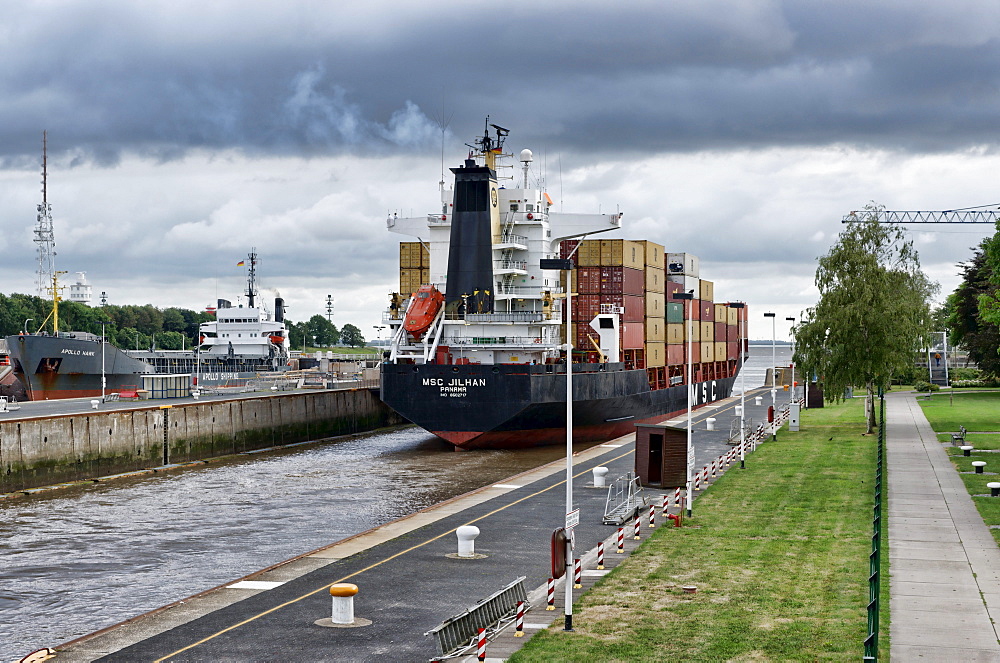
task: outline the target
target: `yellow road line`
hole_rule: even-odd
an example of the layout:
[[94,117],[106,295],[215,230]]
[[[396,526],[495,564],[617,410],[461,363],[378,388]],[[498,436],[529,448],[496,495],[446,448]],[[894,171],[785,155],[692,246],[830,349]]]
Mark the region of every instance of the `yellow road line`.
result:
[[[194,648],[230,631],[234,630],[253,621],[326,590],[333,584],[344,582],[435,541],[456,531],[456,527],[359,570],[293,599],[257,614],[158,659],[153,663],[161,663],[177,655]],[[565,479],[560,482],[510,503],[506,505],[465,523],[470,524],[476,523],[522,502],[558,487],[565,483]],[[632,454],[632,450],[611,459],[611,461],[618,460]],[[574,478],[590,473],[589,469],[574,475]]]

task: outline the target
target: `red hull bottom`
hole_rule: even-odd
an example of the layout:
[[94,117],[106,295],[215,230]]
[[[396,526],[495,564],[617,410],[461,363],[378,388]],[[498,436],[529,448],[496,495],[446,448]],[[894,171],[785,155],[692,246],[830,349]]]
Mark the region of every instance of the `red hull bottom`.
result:
[[[429,431],[454,445],[460,450],[491,449],[518,449],[565,444],[566,438],[566,428],[544,428],[527,430],[478,432],[472,431]],[[602,442],[633,433],[637,423],[661,423],[687,412],[685,409],[658,415],[644,419],[630,419],[626,421],[614,422],[599,426],[578,426],[573,429],[573,443]]]
[[73,398],[100,397],[101,393],[100,389],[95,390],[89,389],[69,389],[65,390],[49,390],[41,391],[35,390],[28,393],[29,400],[34,401],[68,399]]

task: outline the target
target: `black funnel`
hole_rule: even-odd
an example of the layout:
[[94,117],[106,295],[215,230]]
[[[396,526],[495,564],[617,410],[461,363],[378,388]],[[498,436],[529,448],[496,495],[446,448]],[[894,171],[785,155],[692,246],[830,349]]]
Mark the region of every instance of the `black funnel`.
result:
[[284,322],[284,299],[278,296],[275,300],[274,313],[274,318],[275,322]]
[[496,173],[490,167],[478,166],[469,158],[463,167],[450,169],[455,175],[454,202],[450,238],[446,294],[446,312],[451,313],[492,313],[494,281],[492,258],[492,241],[494,218],[498,218],[498,206]]

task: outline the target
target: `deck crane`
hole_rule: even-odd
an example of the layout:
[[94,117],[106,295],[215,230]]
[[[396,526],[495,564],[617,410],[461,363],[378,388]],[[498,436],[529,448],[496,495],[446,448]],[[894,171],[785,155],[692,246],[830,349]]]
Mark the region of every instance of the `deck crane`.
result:
[[870,214],[874,214],[877,222],[886,223],[914,224],[919,223],[928,224],[960,224],[983,223],[995,224],[1000,216],[1000,209],[992,210],[967,208],[963,209],[940,211],[891,211],[885,210],[867,211],[860,213],[853,211],[843,217],[842,223],[858,222]]

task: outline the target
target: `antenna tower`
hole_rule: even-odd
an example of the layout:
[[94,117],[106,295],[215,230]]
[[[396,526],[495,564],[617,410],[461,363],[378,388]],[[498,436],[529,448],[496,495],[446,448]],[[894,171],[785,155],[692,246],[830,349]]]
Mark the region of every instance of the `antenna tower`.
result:
[[55,270],[55,246],[51,206],[47,200],[47,132],[43,131],[42,188],[42,203],[37,206],[37,221],[33,239],[37,246],[38,266],[36,283],[38,297],[45,297],[54,282]]

